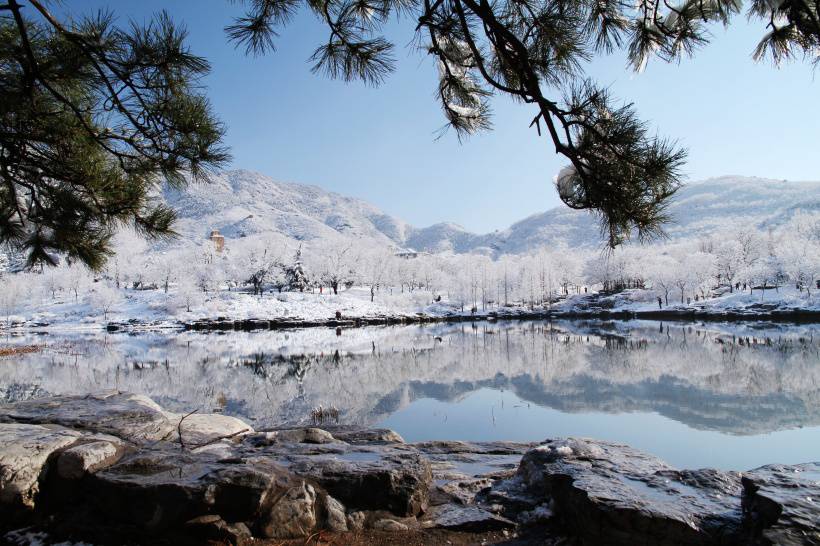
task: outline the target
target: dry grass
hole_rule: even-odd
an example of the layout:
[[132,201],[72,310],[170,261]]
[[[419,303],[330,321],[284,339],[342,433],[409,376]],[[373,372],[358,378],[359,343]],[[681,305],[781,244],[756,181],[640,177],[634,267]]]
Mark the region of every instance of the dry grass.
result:
[[27,354],[40,352],[44,347],[40,345],[24,345],[22,346],[0,346],[0,357],[5,357],[22,355]]

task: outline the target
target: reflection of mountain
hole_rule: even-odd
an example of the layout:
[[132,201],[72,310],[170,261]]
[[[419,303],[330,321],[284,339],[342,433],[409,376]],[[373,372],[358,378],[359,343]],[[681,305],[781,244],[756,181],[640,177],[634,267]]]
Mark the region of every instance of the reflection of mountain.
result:
[[62,340],[51,350],[0,365],[0,392],[10,385],[37,385],[49,392],[83,392],[106,387],[147,393],[172,410],[215,408],[219,399],[226,410],[266,424],[306,420],[311,408],[321,404],[338,406],[345,422],[376,423],[421,397],[455,402],[478,389],[487,387],[509,390],[530,403],[572,413],[595,412],[654,412],[696,428],[739,434],[759,433],[820,423],[820,345],[809,335],[762,329],[755,332],[759,344],[734,342],[731,334],[676,326],[659,333],[657,324],[635,324],[621,331],[607,330],[606,325],[569,323],[555,327],[534,323],[365,328],[346,331],[338,338],[333,330],[206,335],[186,332],[170,337],[154,334],[142,336],[111,335]]

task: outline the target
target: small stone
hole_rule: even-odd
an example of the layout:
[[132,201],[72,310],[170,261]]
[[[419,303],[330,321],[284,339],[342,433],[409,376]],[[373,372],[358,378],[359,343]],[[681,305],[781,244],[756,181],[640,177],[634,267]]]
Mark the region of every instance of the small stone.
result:
[[407,531],[409,527],[405,524],[391,519],[380,519],[375,522],[372,527],[375,530],[394,532]]
[[[232,438],[253,432],[253,428],[240,419],[222,414],[193,414],[186,416],[182,415],[170,414],[170,420],[177,423],[182,436],[182,441],[186,447],[193,448],[216,441],[222,438]],[[175,429],[174,441],[179,441],[179,435]]]
[[433,520],[436,527],[453,530],[472,532],[479,532],[494,531],[514,527],[515,523],[508,519],[489,512],[476,506],[467,506],[451,504],[436,507],[433,511]]
[[262,532],[266,538],[296,538],[308,535],[317,525],[315,510],[316,493],[313,487],[305,482],[300,482],[299,484],[290,488],[276,502],[271,509],[268,517],[262,528]]
[[279,444],[298,443],[319,444],[332,443],[336,441],[333,435],[323,429],[315,428],[303,428],[301,429],[288,429],[256,433],[248,436],[248,441],[253,445],[261,447]]
[[244,523],[240,522],[232,524],[227,523],[219,515],[204,515],[188,521],[185,525],[190,535],[201,540],[208,541],[216,541],[233,545],[240,544],[252,536],[250,531]]
[[357,511],[349,514],[346,516],[347,524],[349,530],[358,531],[364,528],[367,517],[366,513],[362,511]]
[[555,515],[547,503],[545,503],[535,507],[535,508],[529,511],[525,511],[520,514],[517,519],[518,522],[525,525],[530,525],[550,520]]
[[344,506],[339,501],[328,495],[325,498],[325,510],[326,516],[325,527],[331,531],[340,532],[348,530],[348,524]]
[[65,479],[74,480],[82,478],[87,473],[91,473],[116,462],[121,454],[121,450],[111,441],[98,440],[70,447],[61,453],[57,462],[57,470],[59,475]]
[[334,435],[337,439],[351,444],[358,445],[382,443],[389,444],[394,443],[403,444],[404,440],[399,434],[392,430],[388,429],[374,429],[366,430],[358,429],[346,430],[342,429],[334,430]]

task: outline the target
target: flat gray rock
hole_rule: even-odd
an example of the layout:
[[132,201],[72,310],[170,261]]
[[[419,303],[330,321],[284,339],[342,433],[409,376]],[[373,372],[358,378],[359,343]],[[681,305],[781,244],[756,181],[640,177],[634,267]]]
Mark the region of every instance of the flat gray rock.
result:
[[373,446],[366,450],[347,449],[346,444],[337,445],[335,452],[323,455],[291,454],[287,456],[289,470],[317,482],[333,496],[350,508],[360,510],[387,510],[398,516],[415,516],[425,511],[429,503],[429,491],[432,479],[430,462],[416,451],[405,449],[397,449],[389,445]]
[[638,543],[665,545],[733,543],[741,539],[740,474],[713,470],[678,471],[657,458],[621,444],[575,439],[549,441],[524,455],[517,474],[527,489],[551,499],[556,515],[587,542],[630,545]]
[[124,454],[126,447],[117,437],[98,435],[89,435],[79,442],[63,450],[57,458],[57,471],[62,478],[71,480],[80,479],[87,475],[113,464]]
[[434,526],[439,528],[469,532],[483,532],[515,528],[515,522],[478,507],[453,504],[446,504],[432,508],[430,518]]
[[586,543],[631,544],[749,544],[820,545],[820,464],[771,465],[747,472],[726,472],[712,469],[676,470],[657,458],[624,445],[600,441],[576,439],[558,439],[548,441],[524,455],[515,478],[498,483],[484,495],[484,501],[514,504],[505,500],[528,495],[548,501],[552,511]]
[[109,434],[134,443],[145,443],[161,441],[180,443],[186,447],[195,448],[222,438],[253,432],[253,428],[239,419],[221,414],[178,414],[165,411],[151,399],[145,396],[115,391],[106,391],[83,396],[69,395],[32,399],[0,406],[0,422],[11,422],[41,424],[54,424],[90,432]]
[[81,396],[59,396],[31,399],[0,406],[0,421],[37,424],[57,424],[65,427],[109,434],[134,442],[157,441],[171,433],[176,425],[158,405],[146,396],[109,391]]

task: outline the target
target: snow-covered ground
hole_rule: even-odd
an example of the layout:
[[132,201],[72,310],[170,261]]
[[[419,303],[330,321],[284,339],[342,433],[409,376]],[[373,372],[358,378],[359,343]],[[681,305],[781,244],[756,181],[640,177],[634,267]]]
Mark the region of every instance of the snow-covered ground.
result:
[[172,327],[182,323],[206,319],[228,319],[232,320],[255,319],[263,320],[282,319],[317,321],[334,319],[339,311],[345,319],[353,318],[408,315],[423,312],[433,315],[452,314],[458,309],[440,304],[432,305],[432,295],[425,291],[406,292],[383,290],[371,303],[369,289],[355,287],[335,295],[326,291],[322,293],[298,292],[266,293],[260,297],[245,291],[225,290],[192,293],[181,293],[172,288],[167,294],[162,290],[137,290],[123,289],[107,295],[107,301],[98,301],[93,292],[75,299],[72,295],[58,294],[56,298],[33,298],[20,304],[13,315],[0,318],[0,328],[45,327],[64,329],[103,329],[110,323],[122,323],[133,321],[158,327]]
[[668,303],[661,294],[662,306],[658,304],[659,293],[652,290],[630,289],[606,296],[596,294],[574,295],[554,307],[557,311],[576,312],[603,310],[614,312],[621,311],[639,312],[664,310],[679,311],[695,311],[703,313],[724,314],[722,313],[763,314],[774,311],[820,311],[820,291],[811,294],[789,286],[769,287],[765,290],[738,290],[715,297],[711,297],[695,301],[690,298],[682,304],[678,294],[670,293]]
[[[658,310],[657,292],[651,290],[629,289],[608,296],[592,291],[586,294],[572,295],[549,306],[532,306],[520,303],[500,307],[492,305],[482,308],[480,301],[474,314],[471,307],[449,302],[446,296],[434,303],[434,294],[424,290],[406,291],[384,288],[377,293],[371,303],[369,288],[354,287],[333,295],[330,291],[266,293],[259,297],[248,292],[225,289],[207,292],[183,292],[172,287],[167,294],[162,290],[114,290],[101,295],[92,291],[75,299],[70,293],[57,293],[56,297],[30,297],[21,302],[13,314],[0,318],[0,329],[19,329],[23,328],[100,330],[112,323],[132,323],[137,327],[168,328],[203,320],[286,320],[315,322],[335,319],[338,311],[344,319],[386,317],[398,318],[423,314],[429,317],[500,315],[505,316],[536,313],[554,313],[641,312]],[[753,315],[764,315],[773,311],[820,311],[820,293],[809,296],[789,285],[763,291],[737,291],[720,296],[682,304],[670,294],[669,305],[663,304],[663,310],[721,314],[729,312]]]

